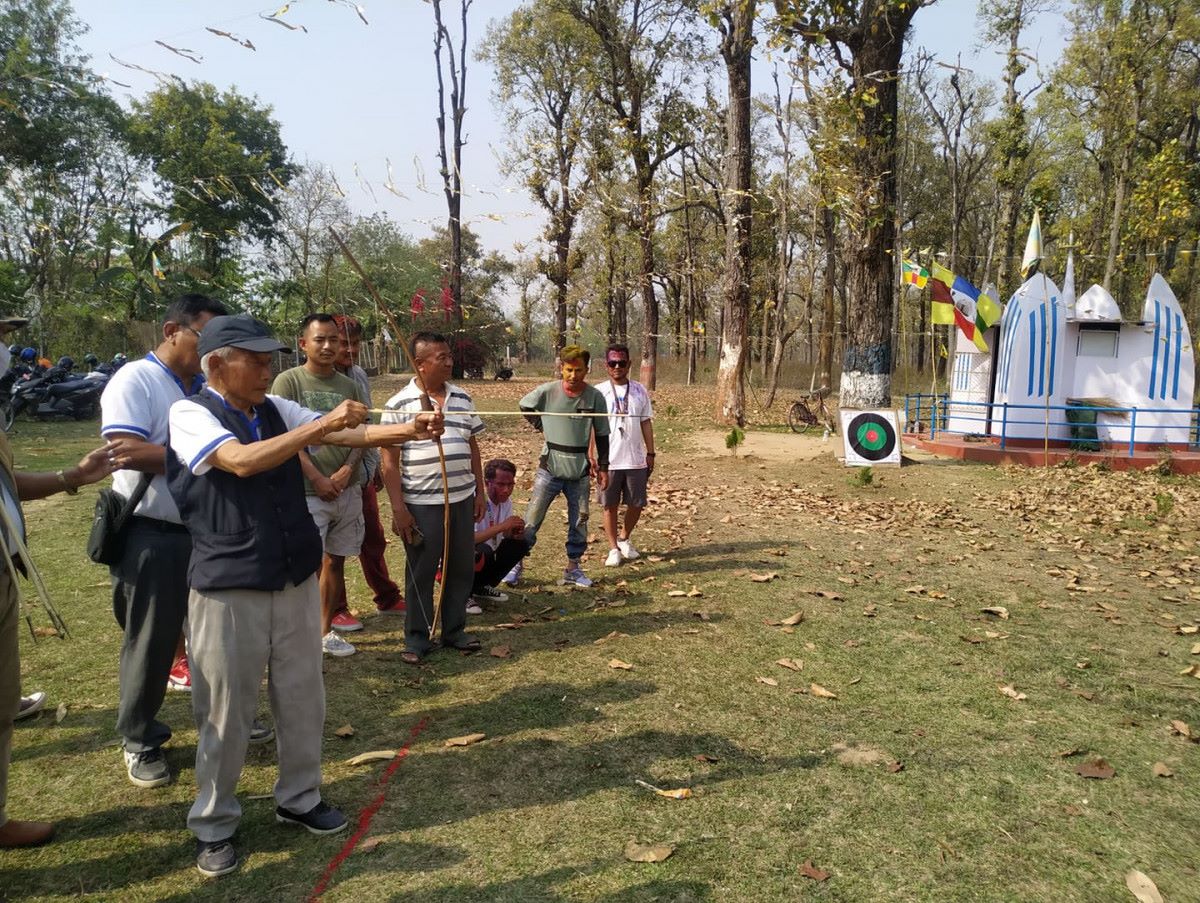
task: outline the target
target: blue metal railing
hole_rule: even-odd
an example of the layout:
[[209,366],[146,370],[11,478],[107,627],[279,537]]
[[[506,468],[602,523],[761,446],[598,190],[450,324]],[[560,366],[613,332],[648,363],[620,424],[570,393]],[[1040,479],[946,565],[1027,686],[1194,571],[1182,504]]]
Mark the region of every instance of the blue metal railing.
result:
[[[1096,428],[1101,425],[1109,434],[1129,432],[1126,446],[1130,457],[1134,456],[1138,444],[1148,445],[1170,443],[1171,439],[1161,439],[1161,433],[1180,435],[1180,443],[1200,448],[1200,408],[1183,409],[1175,408],[1104,407],[1087,404],[1049,405],[973,402],[949,399],[946,395],[916,395],[905,397],[906,422],[926,422],[921,413],[928,418],[930,438],[935,438],[939,432],[965,435],[990,433],[1004,449],[1015,431],[1029,433],[1018,428],[1031,426],[1041,430],[1065,427],[1071,431],[1071,443],[1075,448],[1082,444],[1100,441]],[[1146,415],[1169,414],[1181,421],[1186,416],[1188,422],[1162,423]],[[1118,415],[1123,418],[1120,422],[1096,423],[1095,416],[1100,414]],[[948,429],[951,415],[956,423],[978,424],[978,429]],[[1080,420],[1078,411],[1092,414],[1092,420]],[[1152,430],[1160,435],[1153,439],[1145,438]],[[1019,438],[1031,438],[1027,433]],[[917,413],[915,419],[909,410]]]

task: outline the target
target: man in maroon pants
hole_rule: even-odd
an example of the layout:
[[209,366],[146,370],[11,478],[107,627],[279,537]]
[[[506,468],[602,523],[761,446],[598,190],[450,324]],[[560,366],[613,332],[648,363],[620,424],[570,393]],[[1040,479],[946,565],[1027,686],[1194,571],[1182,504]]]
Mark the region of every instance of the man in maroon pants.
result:
[[[405,601],[397,584],[391,579],[385,556],[387,541],[380,519],[377,498],[379,486],[379,455],[377,449],[370,449],[364,459],[367,475],[363,488],[363,515],[365,526],[365,534],[359,557],[365,579],[374,594],[374,601],[379,612],[385,614],[404,614]],[[361,324],[356,318],[338,313],[334,318],[343,338],[340,354],[335,362],[337,369],[352,379],[362,387],[367,397],[371,398],[368,375],[358,363],[362,334]]]

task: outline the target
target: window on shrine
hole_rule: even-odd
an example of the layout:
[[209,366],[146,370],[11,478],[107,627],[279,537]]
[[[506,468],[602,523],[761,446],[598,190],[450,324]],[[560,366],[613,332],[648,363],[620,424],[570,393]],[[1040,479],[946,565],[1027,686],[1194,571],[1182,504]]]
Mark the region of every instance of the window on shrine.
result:
[[1081,326],[1078,339],[1077,354],[1081,357],[1093,357],[1114,358],[1118,356],[1119,334],[1119,324],[1097,324],[1095,325]]

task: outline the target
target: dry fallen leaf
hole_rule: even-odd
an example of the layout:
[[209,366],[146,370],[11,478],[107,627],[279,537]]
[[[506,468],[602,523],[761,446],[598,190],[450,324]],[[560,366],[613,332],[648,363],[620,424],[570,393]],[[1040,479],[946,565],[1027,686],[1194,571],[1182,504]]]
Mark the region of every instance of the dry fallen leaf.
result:
[[512,651],[510,646],[505,645],[492,646],[489,652],[490,656],[502,659],[506,659],[511,657]]
[[335,736],[342,738],[349,738],[355,736],[355,729],[350,724],[346,724],[334,730]]
[[472,745],[486,739],[487,734],[480,732],[470,734],[447,739],[444,743],[444,747],[460,747]]
[[1009,611],[1003,606],[991,606],[980,609],[981,612],[998,618],[1004,620],[1009,619]]
[[692,598],[702,597],[704,593],[697,588],[693,586],[686,594],[687,597]]
[[633,665],[615,658],[609,661],[608,667],[612,669],[631,671],[634,667]]
[[380,750],[365,752],[346,760],[346,764],[353,766],[357,766],[380,761],[389,761],[396,757],[396,750]]
[[1193,736],[1188,724],[1180,720],[1171,720],[1170,724],[1172,734],[1178,735],[1191,740]]
[[34,635],[38,637],[56,637],[60,635],[56,628],[47,626],[38,626],[33,629]]
[[1105,780],[1113,778],[1116,773],[1114,768],[1101,757],[1092,761],[1083,763],[1074,769],[1075,773],[1082,777],[1089,779]]
[[1155,884],[1147,875],[1135,869],[1128,872],[1125,877],[1126,886],[1139,903],[1164,903],[1163,899]]
[[778,687],[779,685],[778,681],[774,678],[760,676],[755,678],[757,682],[764,684],[771,687]]
[[1152,768],[1152,774],[1156,777],[1166,778],[1174,776],[1174,772],[1163,762],[1155,762]]
[[826,881],[830,877],[830,873],[816,867],[811,861],[806,859],[800,868],[800,875],[818,882]]
[[684,597],[688,595],[685,591],[681,590],[671,590],[666,594],[670,597]]
[[999,692],[1008,697],[1018,701],[1023,701],[1027,699],[1027,695],[1016,690],[1012,684],[998,687]]
[[65,718],[67,716],[68,708],[65,702],[61,702],[56,709],[55,720],[56,724],[61,723]]
[[715,763],[719,761],[718,757],[709,754],[701,753],[694,756],[695,760],[704,763]]
[[663,861],[670,857],[675,851],[674,845],[666,844],[642,844],[630,840],[626,845],[624,851],[625,858],[630,861],[650,863]]
[[806,616],[804,610],[800,610],[780,622],[781,625],[786,626],[795,626],[803,622]]
[[629,635],[615,630],[606,635],[593,641],[593,644],[599,645],[609,640],[623,637],[627,638]]
[[639,779],[635,779],[635,783],[644,788],[653,792],[657,795],[668,799],[681,800],[691,798],[693,794],[690,788],[664,789],[659,788],[645,781]]
[[357,848],[357,852],[361,854],[368,854],[373,852],[380,846],[386,842],[383,837],[373,837],[362,842]]
[[780,576],[775,572],[770,572],[765,574],[751,574],[750,578],[752,582],[761,583],[766,583],[778,578]]
[[837,699],[838,696],[824,687],[815,683],[811,683],[809,690],[811,694],[815,697],[827,699]]
[[803,670],[803,662],[795,659],[786,658],[782,658],[776,661],[776,664],[780,666],[797,672]]

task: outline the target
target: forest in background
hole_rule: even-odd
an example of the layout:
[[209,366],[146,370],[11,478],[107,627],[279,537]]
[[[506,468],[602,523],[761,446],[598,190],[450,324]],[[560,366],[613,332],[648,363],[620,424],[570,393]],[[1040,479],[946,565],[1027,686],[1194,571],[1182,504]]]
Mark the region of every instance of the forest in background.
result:
[[[430,3],[443,115],[428,139],[440,147],[447,227],[416,237],[383,216],[351,210],[331,170],[286,148],[271,110],[255,98],[163,73],[157,89],[123,109],[77,48],[81,24],[65,0],[0,0],[0,310],[33,316],[28,339],[52,354],[126,350],[178,291],[203,290],[264,318],[285,335],[305,312],[325,308],[356,314],[375,335],[384,320],[328,233],[341,232],[404,325],[438,327],[523,360],[549,360],[566,341],[627,339],[642,355],[643,376],[654,382],[654,364],[671,362],[690,379],[708,378],[720,361],[718,419],[743,420],[747,377],[767,405],[780,385],[828,384],[867,402],[927,382],[953,345],[944,328],[930,326],[928,294],[899,288],[897,250],[940,263],[1004,300],[1018,286],[1021,250],[1034,208],[1041,211],[1048,272],[1059,275],[1073,247],[1078,285],[1105,285],[1131,318],[1138,315],[1150,275],[1163,272],[1193,319],[1200,307],[1196,257],[1200,247],[1200,9],[1183,0],[980,0],[976,36],[956,35],[1003,53],[1007,65],[998,81],[940,62],[905,39],[914,16],[938,16],[934,2],[779,0],[529,0],[507,18],[485,23],[486,7],[464,0]],[[544,240],[516,255],[488,252],[462,222],[461,128],[469,122],[468,83],[477,107],[485,95],[507,118],[511,140],[504,163],[545,216]],[[1033,22],[1061,14],[1070,33],[1060,59],[1035,59],[1027,46]],[[483,59],[497,72],[494,84],[469,83],[467,73]],[[749,64],[769,52],[771,66]]]

